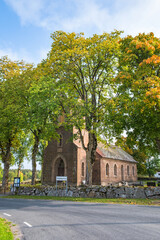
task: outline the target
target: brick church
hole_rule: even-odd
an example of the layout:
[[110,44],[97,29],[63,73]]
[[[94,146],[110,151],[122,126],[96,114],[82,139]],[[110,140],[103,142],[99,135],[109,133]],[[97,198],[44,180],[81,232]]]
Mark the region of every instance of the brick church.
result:
[[[49,142],[44,152],[43,166],[43,170],[42,177],[43,184],[50,184],[52,185],[56,183],[56,176],[67,176],[69,185],[80,185],[85,182],[86,170],[86,155],[85,151],[82,147],[81,143],[79,139],[75,140],[71,140],[76,131],[73,127],[73,131],[67,131],[61,126],[58,131],[60,137],[59,141],[53,140]],[[106,186],[110,183],[116,183],[124,181],[128,182],[132,182],[137,180],[137,163],[132,156],[127,153],[120,148],[116,146],[111,146],[105,147],[102,143],[98,143],[96,154],[96,160],[93,166],[93,170],[92,181],[93,185],[102,185]],[[87,144],[88,133],[84,131],[83,133],[85,141],[85,144]]]

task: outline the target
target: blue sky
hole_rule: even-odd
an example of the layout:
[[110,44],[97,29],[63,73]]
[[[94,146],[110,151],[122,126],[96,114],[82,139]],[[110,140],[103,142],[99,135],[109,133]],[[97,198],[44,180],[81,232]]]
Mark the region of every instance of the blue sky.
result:
[[157,37],[160,37],[160,0],[0,0],[0,57],[6,55],[13,60],[20,60],[22,59],[28,62],[36,64],[46,57],[48,51],[50,50],[51,42],[50,34],[58,30],[62,30],[68,32],[84,32],[86,36],[90,36],[95,33],[100,34],[104,32],[110,32],[115,29],[124,31],[124,36],[129,34],[134,35],[143,32],[147,33],[153,31]]
[[124,30],[125,35],[131,34],[134,35],[140,32],[154,32],[156,36],[160,37],[160,0],[0,0],[0,30],[1,34],[0,41],[0,56],[8,55],[12,59],[18,60],[22,59],[28,62],[39,63],[44,57],[45,59],[47,53],[50,49],[51,43],[50,34],[57,30],[63,30],[69,32],[84,32],[86,36],[90,36],[94,33],[100,34],[104,32],[109,32],[115,29]]

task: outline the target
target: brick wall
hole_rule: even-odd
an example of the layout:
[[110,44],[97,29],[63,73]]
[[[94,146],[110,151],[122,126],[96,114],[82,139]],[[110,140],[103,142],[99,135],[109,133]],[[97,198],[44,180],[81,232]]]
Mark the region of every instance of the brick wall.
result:
[[[55,140],[50,141],[47,147],[44,152],[43,170],[43,174],[42,179],[43,184],[55,184],[56,180],[56,177],[58,173],[58,165],[61,158],[64,163],[64,175],[68,177],[68,183],[74,185],[81,185],[85,179],[86,173],[86,153],[82,146],[82,145],[79,139],[73,141],[73,136],[76,132],[76,128],[73,128],[73,132],[71,131],[66,131],[62,126],[58,131],[62,137],[61,141],[62,145]],[[97,152],[96,156],[96,160],[93,166],[93,173],[92,177],[94,185],[106,185],[109,183],[114,183],[118,182],[125,181],[129,182],[137,180],[137,172],[136,163],[132,162],[112,159],[102,158]],[[85,146],[88,140],[88,136],[87,132],[83,131]],[[106,166],[107,162],[109,167],[109,173],[106,174]],[[82,174],[82,164],[84,164],[84,174]],[[117,173],[116,175],[114,167],[116,163],[116,169]],[[123,167],[123,178],[122,175],[122,165]],[[134,175],[133,172],[133,167],[134,169]]]
[[[106,159],[102,158],[100,161],[101,175],[101,185],[106,185],[109,183],[114,183],[124,181],[130,182],[133,181],[137,181],[137,172],[136,163],[119,160],[110,159]],[[108,164],[109,168],[109,173],[107,176],[106,171],[106,164]],[[115,176],[115,172],[114,170],[116,164],[117,169],[117,173]],[[123,177],[122,175],[122,171],[121,169],[123,165]],[[128,166],[129,168],[129,173],[128,175],[127,168]],[[134,169],[134,176],[133,173],[133,167]]]
[[44,152],[43,171],[43,176],[42,178],[43,184],[54,184],[56,180],[57,170],[57,166],[56,162],[61,158],[64,162],[65,170],[64,168],[64,173],[68,178],[68,184],[72,183],[76,184],[77,180],[77,147],[73,144],[72,139],[73,135],[71,131],[65,131],[62,127],[57,131],[62,134],[62,146],[59,146],[59,143],[55,140],[50,141]]

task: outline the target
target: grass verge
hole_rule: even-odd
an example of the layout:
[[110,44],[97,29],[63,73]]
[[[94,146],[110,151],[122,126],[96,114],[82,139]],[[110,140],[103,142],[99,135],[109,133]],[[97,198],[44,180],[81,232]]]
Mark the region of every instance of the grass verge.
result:
[[108,204],[106,203],[119,204],[123,204],[140,205],[153,205],[160,206],[160,199],[122,199],[124,198],[108,199],[91,198],[87,198],[69,197],[61,197],[43,196],[34,196],[18,195],[15,195],[11,196],[4,196],[1,198],[6,198],[23,199],[48,200],[66,201],[82,202],[99,203]]
[[13,240],[14,238],[12,233],[11,230],[12,223],[7,221],[6,219],[0,218],[0,240]]

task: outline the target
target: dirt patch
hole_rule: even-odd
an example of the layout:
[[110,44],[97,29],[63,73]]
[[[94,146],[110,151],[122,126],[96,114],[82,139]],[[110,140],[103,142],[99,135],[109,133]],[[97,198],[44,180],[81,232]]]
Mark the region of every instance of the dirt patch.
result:
[[14,240],[23,240],[23,235],[18,225],[17,225],[13,223],[12,222],[11,229],[11,230],[14,236]]

